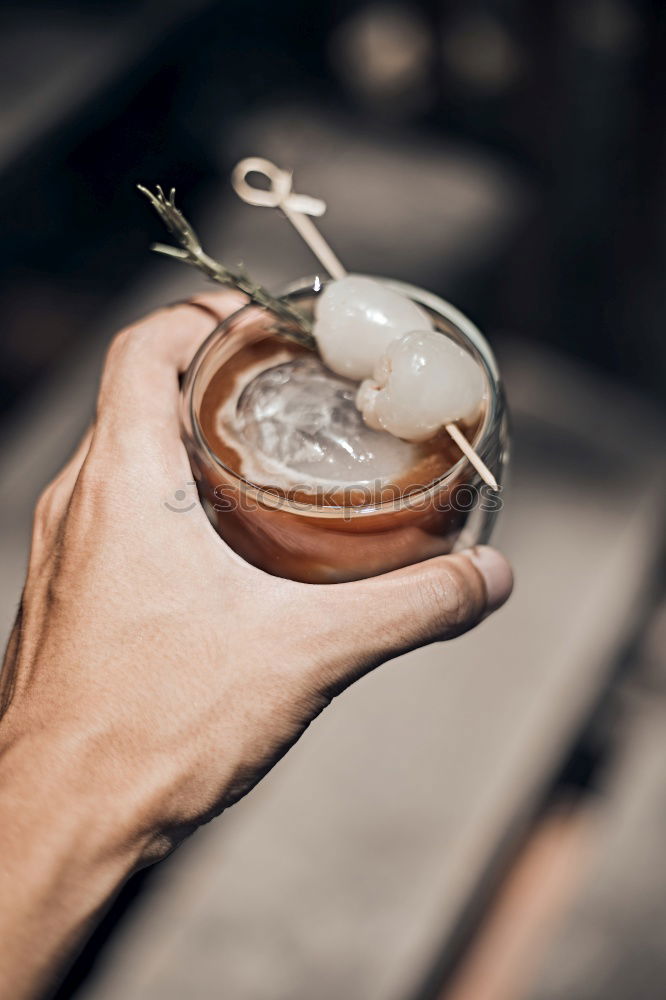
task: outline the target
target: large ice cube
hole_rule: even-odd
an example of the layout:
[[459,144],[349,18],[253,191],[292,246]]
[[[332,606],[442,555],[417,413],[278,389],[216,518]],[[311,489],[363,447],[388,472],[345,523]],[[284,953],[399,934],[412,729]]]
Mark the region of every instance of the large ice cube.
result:
[[274,462],[312,481],[344,484],[363,483],[394,479],[407,472],[418,456],[416,447],[385,432],[373,430],[367,426],[355,404],[357,383],[331,373],[315,356],[287,362],[266,370],[253,379],[242,392],[237,407],[237,433],[254,454],[253,466],[261,455]]

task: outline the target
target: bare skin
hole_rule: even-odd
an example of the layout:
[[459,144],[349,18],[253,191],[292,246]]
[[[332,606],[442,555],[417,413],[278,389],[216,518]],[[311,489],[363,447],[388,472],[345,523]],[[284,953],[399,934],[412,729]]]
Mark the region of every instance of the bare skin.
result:
[[371,580],[332,586],[314,586],[273,578],[241,561],[214,532],[200,506],[178,517],[163,503],[192,476],[179,434],[178,377],[212,328],[211,311],[222,318],[240,305],[237,296],[222,293],[200,296],[203,309],[184,304],[161,310],[117,336],[110,349],[102,378],[95,421],[68,464],[47,488],[37,505],[27,579],[0,680],[0,996],[26,1000],[52,987],[110,899],[132,871],[163,858],[188,834],[249,792],[338,693],[380,663],[407,650],[465,632],[508,599],[512,574],[503,556],[489,548],[436,559]]

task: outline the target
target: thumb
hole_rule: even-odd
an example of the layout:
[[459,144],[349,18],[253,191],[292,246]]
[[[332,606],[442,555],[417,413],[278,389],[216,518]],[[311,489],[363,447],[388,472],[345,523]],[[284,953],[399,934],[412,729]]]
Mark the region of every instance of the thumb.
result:
[[486,546],[480,546],[452,555],[439,557],[374,578],[328,588],[328,620],[336,632],[336,659],[340,672],[333,685],[342,688],[366,671],[392,657],[435,641],[450,639],[467,631],[505,603],[513,588],[513,575],[509,562],[496,550]]

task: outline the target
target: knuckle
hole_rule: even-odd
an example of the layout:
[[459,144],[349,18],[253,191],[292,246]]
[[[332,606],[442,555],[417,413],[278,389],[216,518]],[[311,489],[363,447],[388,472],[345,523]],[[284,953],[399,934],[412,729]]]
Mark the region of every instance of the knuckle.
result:
[[94,457],[85,462],[79,474],[72,496],[73,507],[77,510],[90,509],[102,514],[110,507],[115,507],[115,484],[118,477],[109,475],[108,468],[103,462],[96,461]]
[[107,354],[107,364],[116,361],[124,355],[130,343],[132,335],[132,327],[127,327],[116,333],[111,342]]
[[35,506],[35,515],[44,516],[48,511],[50,504],[53,488],[53,483],[51,482],[42,490],[37,499]]
[[108,478],[104,472],[102,466],[93,460],[88,460],[82,467],[78,477],[75,490],[78,495],[85,496],[96,497],[104,494],[108,488]]
[[178,327],[168,308],[162,308],[135,322],[129,324],[118,332],[112,340],[107,353],[107,365],[114,365],[132,360],[138,355],[145,355],[146,351],[150,351],[168,335],[170,331]]
[[132,351],[132,328],[127,328],[116,334],[108,347],[103,367],[98,404],[98,409],[102,408],[107,398],[113,394],[112,386],[117,372],[127,367]]
[[196,293],[188,299],[185,305],[193,306],[208,312],[211,318],[221,322],[234,311],[247,303],[247,297],[244,293],[231,289],[227,289],[219,291],[204,291]]
[[481,586],[472,567],[468,570],[458,562],[452,560],[443,565],[429,567],[420,580],[419,597],[420,603],[432,609],[434,613],[434,625],[438,633],[449,633],[458,631],[475,623],[481,615],[482,599]]
[[125,327],[114,336],[107,355],[107,364],[114,364],[123,361],[129,356],[142,347],[152,339],[152,331],[149,324],[137,323]]
[[87,525],[93,522],[107,521],[109,517],[113,517],[119,506],[117,498],[114,479],[110,476],[101,463],[91,461],[85,463],[80,472],[72,494],[70,505],[71,527],[75,528]]
[[107,351],[97,401],[97,419],[107,418],[110,413],[118,412],[121,400],[131,398],[141,390],[145,374],[146,359],[152,352],[151,344],[155,345],[155,334],[150,325],[144,322],[126,327],[115,335]]
[[137,511],[142,507],[144,486],[146,474],[152,471],[149,465],[150,457],[147,452],[145,462],[137,461],[127,453],[127,445],[108,447],[103,440],[82,466],[73,489],[69,505],[70,521],[79,525],[88,525],[92,523],[103,525],[118,523],[125,517],[128,511]]
[[49,524],[53,516],[54,499],[56,486],[54,482],[50,482],[42,491],[39,496],[35,505],[33,522],[36,529],[43,530]]

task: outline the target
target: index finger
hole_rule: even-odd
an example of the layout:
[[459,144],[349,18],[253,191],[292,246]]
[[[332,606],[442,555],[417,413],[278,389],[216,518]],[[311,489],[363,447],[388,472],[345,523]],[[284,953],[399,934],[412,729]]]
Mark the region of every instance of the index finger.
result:
[[166,445],[179,439],[179,376],[184,373],[198,349],[219,323],[246,304],[246,296],[230,291],[197,295],[191,300],[160,309],[118,334],[111,345],[103,371],[98,399],[95,443],[110,442],[132,446],[132,441]]

